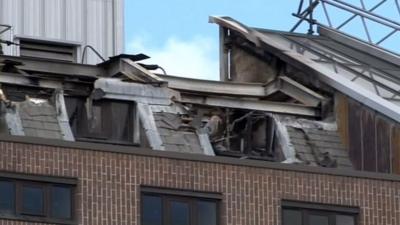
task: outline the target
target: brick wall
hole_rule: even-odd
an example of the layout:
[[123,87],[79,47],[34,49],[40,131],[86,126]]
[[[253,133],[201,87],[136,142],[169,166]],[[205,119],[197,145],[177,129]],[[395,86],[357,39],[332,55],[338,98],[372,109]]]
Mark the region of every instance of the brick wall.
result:
[[[78,224],[96,225],[125,224],[139,224],[139,185],[145,185],[213,192],[219,192],[223,194],[222,210],[222,225],[275,225],[280,224],[280,200],[284,199],[333,204],[361,207],[360,224],[365,225],[400,225],[400,182],[361,178],[355,178],[271,169],[201,162],[117,153],[103,152],[7,142],[0,142],[0,171],[9,171],[32,174],[75,177],[79,179],[77,190],[78,206]],[[0,220],[0,224],[29,224],[21,222]]]

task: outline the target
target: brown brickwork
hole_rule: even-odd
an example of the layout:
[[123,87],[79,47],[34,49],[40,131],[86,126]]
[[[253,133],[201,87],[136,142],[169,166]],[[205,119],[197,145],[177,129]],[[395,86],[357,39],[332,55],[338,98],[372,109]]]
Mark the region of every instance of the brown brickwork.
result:
[[[360,225],[400,225],[400,182],[384,180],[348,177],[242,166],[174,159],[118,153],[104,152],[8,142],[0,142],[0,170],[31,174],[78,178],[77,195],[78,223],[88,225],[115,225],[139,224],[139,193],[139,186],[143,185],[222,193],[223,197],[222,206],[222,225],[280,225],[280,200],[284,199],[333,204],[348,206],[359,206],[361,210],[360,219]],[[0,224],[34,224],[23,222],[0,220]]]

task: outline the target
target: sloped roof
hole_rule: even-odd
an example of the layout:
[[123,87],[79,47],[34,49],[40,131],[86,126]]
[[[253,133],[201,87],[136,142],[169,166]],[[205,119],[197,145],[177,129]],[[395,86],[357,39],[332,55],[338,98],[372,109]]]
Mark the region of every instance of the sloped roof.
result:
[[162,141],[166,151],[173,151],[191,153],[204,154],[204,150],[203,150],[196,132],[195,128],[182,122],[181,115],[170,113],[161,112],[159,113],[154,113],[155,122]]
[[331,131],[313,128],[305,128],[301,129],[289,126],[287,126],[288,135],[289,135],[291,143],[295,149],[297,158],[306,163],[311,165],[329,167],[337,166],[339,168],[352,168],[352,165],[349,159],[348,152],[342,143],[337,131]]
[[400,123],[400,91],[400,58],[392,53],[379,49],[355,39],[333,31],[323,27],[319,27],[320,35],[316,36],[272,31],[263,29],[251,28],[229,17],[210,17],[210,22],[216,23],[222,26],[233,30],[241,34],[249,41],[253,43],[258,47],[265,49],[272,53],[281,59],[309,73],[317,75],[319,79],[330,86],[377,111]]

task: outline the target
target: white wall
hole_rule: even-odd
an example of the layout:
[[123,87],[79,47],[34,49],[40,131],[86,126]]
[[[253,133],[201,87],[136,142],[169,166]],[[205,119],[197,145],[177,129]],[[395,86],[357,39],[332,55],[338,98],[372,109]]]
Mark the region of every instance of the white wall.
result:
[[[124,0],[0,0],[0,24],[5,24],[13,26],[12,31],[5,32],[0,38],[9,40],[19,36],[34,37],[42,39],[47,39],[77,43],[82,46],[78,52],[78,60],[80,61],[83,46],[87,45],[91,45],[101,53],[104,58],[122,53],[124,49]],[[18,55],[18,47],[7,47],[3,45],[5,54],[14,55]],[[88,49],[88,59],[87,63],[93,64],[101,61]]]

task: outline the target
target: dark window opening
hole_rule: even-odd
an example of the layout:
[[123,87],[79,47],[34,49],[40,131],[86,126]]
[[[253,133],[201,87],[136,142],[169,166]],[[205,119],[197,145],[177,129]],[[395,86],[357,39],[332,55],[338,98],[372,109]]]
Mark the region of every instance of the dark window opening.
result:
[[169,220],[169,224],[174,225],[190,225],[190,207],[189,202],[188,202],[172,200],[168,202],[167,210],[168,208],[169,210],[169,214],[168,212]]
[[9,181],[0,181],[0,210],[1,214],[13,214],[15,210],[15,186],[13,182]]
[[5,84],[1,84],[1,88],[6,96],[7,100],[18,102],[22,102],[26,100],[28,95],[31,98],[45,99],[49,99],[54,93],[54,89],[50,89],[35,87],[28,87],[19,85]]
[[220,155],[236,157],[246,157],[254,159],[259,159],[273,161],[279,161],[282,157],[276,149],[276,138],[275,123],[273,119],[264,112],[232,109],[228,109],[222,110],[218,109],[216,110],[210,110],[209,118],[204,127],[208,132],[214,149],[217,154]]
[[294,202],[289,202],[283,201],[282,210],[282,225],[356,225],[357,223],[358,209],[338,206],[335,206],[306,203]]
[[198,225],[217,225],[217,203],[212,201],[197,201],[197,217]]
[[72,190],[70,187],[66,186],[53,186],[51,190],[51,197],[50,195],[51,202],[51,215],[53,218],[64,219],[70,219],[72,215]]
[[142,206],[141,211],[141,215],[142,225],[219,225],[218,211],[219,199],[213,199],[206,196],[203,197],[199,196],[183,196],[179,195],[179,191],[176,191],[176,194],[168,193],[169,194],[161,193],[148,193],[146,192],[142,194],[141,202]]
[[43,216],[45,211],[44,206],[45,197],[44,192],[44,187],[40,185],[29,185],[23,184],[21,190],[21,212],[22,214],[38,216]]
[[73,185],[55,184],[49,183],[31,182],[20,180],[0,180],[0,218],[12,219],[28,221],[58,223],[73,223]]
[[99,100],[93,101],[90,107],[86,106],[84,98],[78,98],[65,96],[65,99],[67,111],[69,117],[70,125],[76,139],[83,141],[89,141],[124,144],[137,144],[138,140],[135,140],[134,136],[135,132],[139,132],[139,130],[135,129],[138,125],[135,120],[136,116],[135,106],[134,102],[113,100]]
[[152,225],[162,225],[162,198],[158,196],[144,195],[142,197],[142,221],[143,221],[142,225],[147,225],[145,224]]

